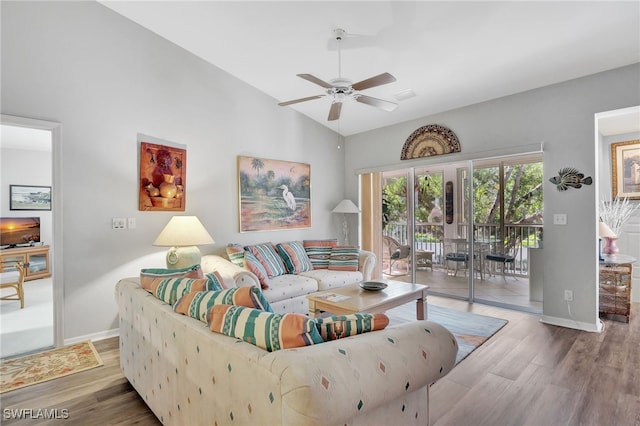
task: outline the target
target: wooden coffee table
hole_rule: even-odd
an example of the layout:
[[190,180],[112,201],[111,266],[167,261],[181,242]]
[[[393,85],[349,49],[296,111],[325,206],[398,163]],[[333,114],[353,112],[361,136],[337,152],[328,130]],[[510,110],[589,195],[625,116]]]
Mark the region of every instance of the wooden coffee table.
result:
[[329,312],[333,314],[341,315],[362,312],[374,313],[383,312],[415,300],[416,304],[416,316],[419,321],[427,318],[427,292],[428,286],[389,280],[375,280],[388,284],[385,289],[377,291],[370,291],[362,289],[359,284],[354,284],[311,294],[306,296],[309,303],[309,316],[318,317],[321,311]]

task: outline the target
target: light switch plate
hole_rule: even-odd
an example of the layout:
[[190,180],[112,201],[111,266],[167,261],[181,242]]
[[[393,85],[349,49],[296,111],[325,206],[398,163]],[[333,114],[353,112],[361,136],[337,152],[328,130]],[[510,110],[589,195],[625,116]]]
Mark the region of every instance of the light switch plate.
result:
[[554,226],[555,225],[566,225],[567,223],[567,215],[565,214],[554,214],[553,219]]
[[126,219],[124,218],[112,218],[112,229],[125,229],[126,227]]

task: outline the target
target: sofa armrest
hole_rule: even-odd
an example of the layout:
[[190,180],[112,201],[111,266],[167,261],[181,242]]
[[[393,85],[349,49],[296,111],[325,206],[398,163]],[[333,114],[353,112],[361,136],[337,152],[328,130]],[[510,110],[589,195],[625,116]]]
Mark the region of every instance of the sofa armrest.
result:
[[297,349],[274,352],[260,359],[259,363],[269,363],[268,367],[275,376],[280,376],[284,424],[347,424],[350,419],[430,385],[445,375],[454,367],[458,346],[454,337],[447,329],[436,323],[425,320],[402,324],[382,330]]
[[260,288],[260,284],[256,275],[249,271],[232,263],[228,260],[218,255],[202,255],[201,266],[204,273],[208,273],[216,271],[221,275],[225,283],[226,287],[230,288],[234,287],[253,286]]
[[371,280],[376,261],[376,257],[374,253],[369,251],[361,250],[359,252],[359,264],[358,269],[363,275],[363,280],[367,281]]

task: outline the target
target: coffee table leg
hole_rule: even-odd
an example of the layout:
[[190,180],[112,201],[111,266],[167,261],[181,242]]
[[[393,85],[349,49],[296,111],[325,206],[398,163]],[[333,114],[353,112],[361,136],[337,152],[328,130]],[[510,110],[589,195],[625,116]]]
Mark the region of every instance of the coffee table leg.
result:
[[310,300],[308,301],[309,307],[309,317],[314,318],[318,317],[320,313],[320,310],[316,308],[316,304],[315,301]]
[[416,307],[417,319],[420,320],[424,320],[428,318],[427,307],[427,299],[425,294],[421,298],[417,299],[416,303]]

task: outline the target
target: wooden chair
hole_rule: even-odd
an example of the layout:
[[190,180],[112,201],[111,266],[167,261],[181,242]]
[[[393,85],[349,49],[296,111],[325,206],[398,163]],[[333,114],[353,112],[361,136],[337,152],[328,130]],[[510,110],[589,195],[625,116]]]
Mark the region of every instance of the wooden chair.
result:
[[[407,245],[402,245],[396,240],[391,237],[383,236],[383,243],[387,250],[388,270],[385,274],[390,275],[407,275],[410,271],[411,247]],[[403,262],[406,266],[406,272],[399,274],[392,273],[394,264],[399,262]]]
[[6,271],[0,272],[0,289],[9,288],[15,289],[16,293],[0,297],[0,300],[20,300],[20,309],[24,309],[24,294],[23,285],[25,273],[25,265],[21,262],[16,262],[12,261],[10,262],[2,262],[4,268],[6,264],[10,263],[15,270]]

